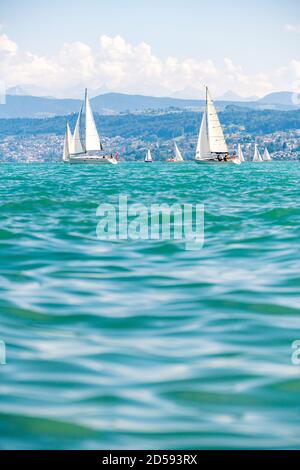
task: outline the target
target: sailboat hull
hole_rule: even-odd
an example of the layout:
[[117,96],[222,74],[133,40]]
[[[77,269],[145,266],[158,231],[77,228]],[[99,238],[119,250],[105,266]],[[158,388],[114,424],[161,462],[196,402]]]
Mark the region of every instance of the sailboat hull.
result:
[[195,162],[199,164],[239,164],[237,165],[241,164],[241,161],[238,159],[223,160],[213,159],[204,159],[206,160],[195,159]]
[[112,164],[116,165],[118,162],[114,157],[106,156],[83,156],[81,157],[70,157],[69,162],[71,164]]

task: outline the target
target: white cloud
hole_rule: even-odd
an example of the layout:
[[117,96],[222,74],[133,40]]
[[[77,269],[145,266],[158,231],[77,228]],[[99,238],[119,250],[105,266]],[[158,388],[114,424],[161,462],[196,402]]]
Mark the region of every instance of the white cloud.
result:
[[[18,49],[17,44],[10,40],[6,34],[1,34],[0,37],[0,56],[7,55],[14,55],[16,54]],[[1,26],[0,29],[1,31]]]
[[290,24],[286,24],[284,30],[285,28],[285,31],[292,33],[300,34],[300,24],[294,25]]
[[256,95],[263,95],[273,91],[285,89],[292,89],[300,77],[300,61],[294,60],[269,74],[264,73],[254,74],[247,73],[239,64],[235,64],[230,57],[224,58],[224,66],[218,66],[210,59],[199,60],[191,58],[180,59],[170,56],[163,60],[156,56],[149,45],[144,42],[134,45],[126,41],[120,36],[111,37],[104,35],[100,36],[98,46],[93,50],[89,45],[82,42],[65,43],[55,56],[38,55],[23,51],[5,34],[0,32],[0,75],[8,87],[19,85],[24,86],[43,87],[45,94],[64,97],[81,95],[83,87],[87,86],[92,89],[103,89],[114,91],[162,96],[174,95],[179,96],[199,97],[203,95],[203,84],[209,85],[215,97],[230,89],[243,96]]
[[291,68],[296,79],[300,79],[300,61],[294,60],[292,60],[290,64]]

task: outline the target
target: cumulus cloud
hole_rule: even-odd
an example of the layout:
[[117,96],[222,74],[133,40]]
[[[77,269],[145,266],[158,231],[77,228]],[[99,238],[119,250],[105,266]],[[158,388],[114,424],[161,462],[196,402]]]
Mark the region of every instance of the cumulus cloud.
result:
[[300,63],[294,60],[270,74],[249,74],[239,64],[235,64],[230,57],[225,57],[223,65],[218,66],[210,59],[197,60],[193,58],[178,59],[172,55],[163,60],[154,53],[150,45],[143,42],[133,45],[120,36],[110,37],[106,35],[100,36],[98,44],[94,49],[82,42],[64,43],[55,56],[39,55],[23,50],[5,34],[0,32],[0,74],[7,87],[12,87],[17,85],[43,88],[46,94],[64,97],[81,95],[84,86],[97,90],[105,90],[161,96],[180,96],[199,97],[203,95],[203,85],[208,84],[216,97],[230,88],[243,96],[252,95],[263,95],[272,91],[290,88],[300,78]]
[[15,55],[17,52],[18,48],[16,43],[9,39],[7,35],[5,34],[1,34],[0,37],[0,53],[2,56],[5,55]]
[[294,25],[290,24],[286,24],[284,30],[285,28],[285,31],[292,33],[300,34],[300,24]]

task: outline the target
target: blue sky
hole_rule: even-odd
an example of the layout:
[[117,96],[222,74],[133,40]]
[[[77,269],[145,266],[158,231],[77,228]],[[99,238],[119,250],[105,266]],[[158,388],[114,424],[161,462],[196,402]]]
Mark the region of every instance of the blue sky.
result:
[[[82,43],[90,47],[98,59],[99,37],[103,36],[112,38],[119,36],[128,44],[135,48],[143,42],[150,46],[152,56],[164,64],[168,57],[175,57],[181,64],[189,58],[200,64],[211,61],[219,74],[223,73],[224,59],[228,57],[237,68],[246,76],[255,79],[256,75],[265,74],[271,77],[283,68],[299,60],[300,24],[300,3],[295,0],[258,1],[214,0],[151,0],[114,0],[104,1],[52,0],[48,2],[33,0],[1,0],[0,15],[1,30],[18,48],[18,54],[29,53],[43,58],[56,57],[64,44]],[[187,79],[183,80],[182,89],[195,88],[195,66],[190,84]],[[249,86],[242,86],[235,87],[242,93],[259,93],[259,89]],[[234,85],[234,81],[220,81],[219,91],[225,91],[226,86]],[[100,87],[109,88],[109,76],[103,81],[99,80]],[[296,63],[296,74],[293,80],[298,81],[298,67]],[[149,87],[149,92],[155,92],[155,84]],[[270,89],[280,86],[270,82]],[[261,88],[261,92],[268,88],[266,83]],[[213,87],[218,88],[215,76]],[[173,84],[170,94],[176,91]],[[121,90],[124,84],[119,83]],[[286,88],[292,87],[290,82]],[[30,80],[27,73],[26,81]],[[284,85],[284,79],[279,85]]]

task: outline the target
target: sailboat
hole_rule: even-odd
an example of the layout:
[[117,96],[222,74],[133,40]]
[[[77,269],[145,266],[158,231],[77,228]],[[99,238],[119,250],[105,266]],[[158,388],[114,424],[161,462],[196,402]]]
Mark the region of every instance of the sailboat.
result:
[[[78,115],[73,136],[67,123],[67,127],[64,144],[63,161],[72,164],[88,163],[101,164],[105,163],[110,164],[117,164],[118,162],[114,156],[105,154],[100,139],[95,122],[88,95],[87,89],[85,89],[85,98],[84,103]],[[81,124],[83,124],[84,130],[84,138],[82,139],[80,134]],[[94,154],[94,152],[104,152],[101,154]]]
[[253,160],[253,162],[261,162],[263,161],[257,145],[255,145],[255,150]]
[[263,156],[263,161],[272,161],[272,159],[267,148],[265,148]]
[[150,149],[149,150],[148,148],[147,153],[145,157],[144,162],[150,162],[152,163],[153,161]]
[[238,157],[241,162],[245,162],[245,160],[241,146],[241,144],[238,144]]
[[173,157],[168,159],[167,162],[183,162],[184,160],[180,151],[175,141],[174,143],[174,155]]
[[204,110],[201,124],[198,138],[195,159],[196,163],[232,163],[239,164],[241,163],[237,156],[230,156],[223,132],[214,103],[207,87],[206,88],[206,105]]

